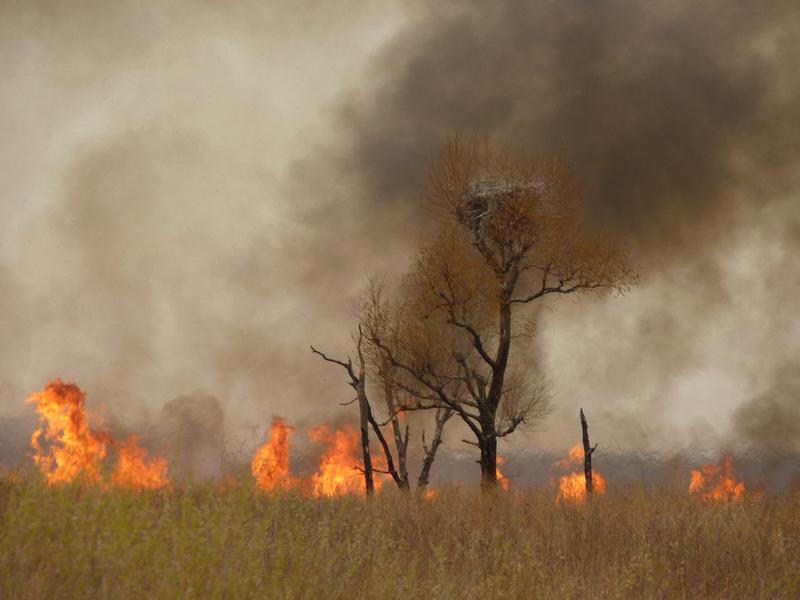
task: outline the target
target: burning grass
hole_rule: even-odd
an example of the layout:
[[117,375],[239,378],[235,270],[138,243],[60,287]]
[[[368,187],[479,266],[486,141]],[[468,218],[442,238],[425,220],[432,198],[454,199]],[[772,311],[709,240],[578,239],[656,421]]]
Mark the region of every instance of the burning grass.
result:
[[248,477],[221,492],[218,485],[182,485],[138,492],[79,483],[48,487],[41,475],[12,480],[0,480],[0,596],[11,598],[312,598],[497,598],[800,598],[800,496],[788,492],[729,503],[702,503],[682,489],[673,491],[617,486],[583,504],[557,502],[545,490],[481,495],[477,490],[441,489],[428,501],[386,489],[369,501],[354,495],[333,498],[293,493],[257,493],[255,480]]
[[[580,504],[586,501],[588,493],[586,487],[586,478],[583,470],[584,452],[582,445],[578,443],[570,449],[567,457],[554,466],[559,470],[568,472],[559,476],[558,480],[556,497],[559,502],[574,503]],[[606,493],[607,483],[602,474],[595,470],[593,474],[594,494],[602,494]]]
[[734,473],[733,459],[730,455],[726,455],[720,464],[705,464],[701,470],[692,470],[689,488],[689,492],[708,502],[739,502],[745,497],[745,485],[743,481],[737,479]]
[[[36,471],[24,478],[13,472],[0,475],[0,598],[170,598],[174,597],[333,598],[531,598],[800,598],[800,494],[765,495],[750,493],[736,477],[731,457],[691,472],[689,490],[646,489],[633,486],[608,490],[605,477],[594,471],[595,494],[589,499],[582,470],[583,450],[579,443],[554,467],[560,474],[548,489],[523,491],[513,487],[498,467],[498,490],[485,494],[469,489],[428,488],[421,494],[401,493],[378,474],[375,498],[365,499],[361,472],[359,432],[348,424],[335,430],[323,424],[303,432],[322,451],[315,473],[303,478],[291,473],[292,425],[275,418],[264,444],[254,452],[248,476],[202,485],[170,482],[166,459],[148,455],[133,435],[121,443],[105,433],[85,407],[85,394],[75,385],[56,381],[29,398],[41,420],[30,441]],[[382,455],[373,456],[377,470],[385,470]]]
[[50,486],[67,484],[80,478],[83,482],[104,483],[103,464],[111,447],[117,446],[117,459],[115,471],[110,481],[111,485],[137,489],[157,489],[169,485],[167,460],[161,457],[148,457],[145,449],[139,446],[135,434],[118,444],[107,432],[95,430],[91,425],[92,419],[98,419],[85,409],[86,395],[77,385],[56,380],[51,382],[41,391],[31,395],[26,402],[34,405],[39,418],[39,425],[30,438],[34,461]]

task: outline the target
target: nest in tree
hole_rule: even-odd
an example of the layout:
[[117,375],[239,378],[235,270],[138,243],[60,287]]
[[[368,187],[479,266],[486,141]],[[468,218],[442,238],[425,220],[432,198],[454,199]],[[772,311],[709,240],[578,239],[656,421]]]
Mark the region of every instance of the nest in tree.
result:
[[480,237],[482,224],[485,218],[491,214],[498,204],[511,199],[523,193],[536,193],[543,195],[546,191],[546,186],[543,181],[520,180],[516,181],[504,179],[503,180],[484,178],[471,181],[468,187],[465,198],[460,210],[459,219],[471,228],[476,238]]

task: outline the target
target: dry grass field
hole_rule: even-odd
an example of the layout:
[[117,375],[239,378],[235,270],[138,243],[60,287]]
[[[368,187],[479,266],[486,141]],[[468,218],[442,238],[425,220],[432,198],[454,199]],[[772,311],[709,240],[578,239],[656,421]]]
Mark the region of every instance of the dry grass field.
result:
[[17,599],[70,598],[730,598],[800,598],[800,496],[796,492],[746,497],[742,502],[706,504],[682,491],[647,489],[641,486],[616,487],[582,505],[557,503],[544,491],[481,493],[472,489],[444,489],[431,501],[387,491],[367,501],[355,496],[321,499],[293,494],[266,495],[244,479],[223,489],[216,485],[189,485],[138,493],[77,484],[49,488],[34,477],[23,481],[3,480],[0,498],[0,597]]

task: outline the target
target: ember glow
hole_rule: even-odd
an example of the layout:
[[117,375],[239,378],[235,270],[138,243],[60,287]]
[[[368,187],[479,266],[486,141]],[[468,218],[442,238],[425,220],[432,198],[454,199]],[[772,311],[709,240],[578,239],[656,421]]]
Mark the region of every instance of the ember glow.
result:
[[290,475],[290,437],[294,429],[286,423],[283,419],[275,418],[270,428],[269,441],[257,449],[251,463],[251,470],[258,486],[264,491],[281,490],[288,490],[298,482]]
[[136,436],[131,435],[128,439],[120,444],[118,450],[118,460],[114,474],[112,478],[112,483],[117,486],[138,489],[159,489],[169,484],[167,459],[160,457],[153,457],[148,460],[147,450],[138,445]]
[[[586,483],[583,468],[584,453],[582,445],[579,443],[570,449],[568,456],[555,465],[559,468],[564,470],[577,469],[559,477],[556,499],[560,502],[575,503],[584,503],[587,497]],[[594,493],[602,494],[606,492],[607,484],[606,479],[597,471],[593,469],[593,485]]]
[[742,500],[745,492],[745,485],[743,481],[737,480],[734,474],[732,456],[726,455],[721,464],[705,464],[701,470],[692,470],[689,488],[689,492],[706,501],[715,502],[737,502]]
[[32,435],[30,444],[34,452],[33,460],[44,475],[49,485],[69,483],[81,475],[91,482],[99,482],[102,477],[102,464],[107,454],[107,448],[112,443],[110,436],[92,431],[89,424],[89,417],[85,407],[85,393],[76,385],[56,380],[47,385],[43,391],[32,394],[26,401],[33,404],[39,416],[39,425]]
[[439,496],[439,491],[433,488],[426,488],[422,495],[423,500],[431,501],[436,500]]

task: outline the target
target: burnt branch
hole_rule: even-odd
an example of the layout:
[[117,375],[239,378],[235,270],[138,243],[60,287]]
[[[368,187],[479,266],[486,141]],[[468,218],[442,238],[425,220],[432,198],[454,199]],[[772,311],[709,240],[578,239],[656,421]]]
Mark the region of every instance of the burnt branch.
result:
[[342,367],[346,370],[352,381],[351,380],[350,386],[355,384],[351,382],[357,382],[358,378],[353,368],[351,359],[348,357],[346,362],[341,360],[330,357],[318,350],[312,345],[310,347],[312,353],[319,355],[324,360],[331,363],[336,364]]

